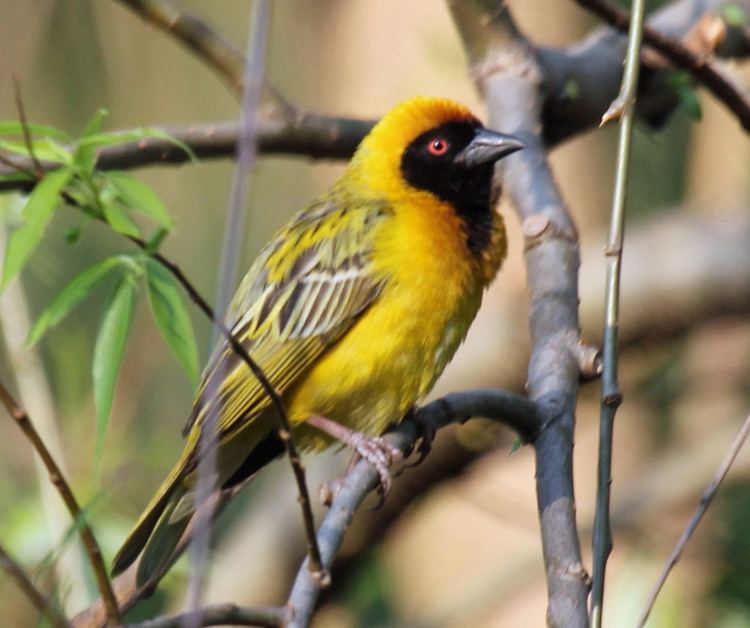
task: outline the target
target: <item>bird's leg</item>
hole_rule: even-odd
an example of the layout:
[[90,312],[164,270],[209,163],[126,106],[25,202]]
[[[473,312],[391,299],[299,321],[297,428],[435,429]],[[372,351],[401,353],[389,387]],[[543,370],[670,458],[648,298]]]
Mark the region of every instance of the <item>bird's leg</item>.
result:
[[380,481],[380,488],[384,495],[391,487],[391,479],[389,468],[392,464],[403,461],[403,452],[379,436],[371,437],[359,432],[354,431],[326,417],[319,415],[313,415],[305,423],[313,426],[353,449],[357,454],[372,464],[377,470]]

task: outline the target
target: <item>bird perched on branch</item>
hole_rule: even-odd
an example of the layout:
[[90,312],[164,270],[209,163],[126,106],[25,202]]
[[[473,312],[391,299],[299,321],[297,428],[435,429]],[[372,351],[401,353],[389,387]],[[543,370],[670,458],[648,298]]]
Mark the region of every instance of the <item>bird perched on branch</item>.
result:
[[[309,207],[292,218],[263,249],[242,282],[229,309],[227,325],[282,397],[298,448],[317,451],[341,440],[377,465],[383,483],[387,485],[391,451],[378,436],[426,395],[464,338],[481,302],[482,292],[495,276],[507,249],[502,218],[493,210],[492,183],[495,161],[522,148],[519,139],[487,129],[464,107],[449,100],[416,97],[392,109],[364,138],[340,179]],[[124,571],[143,551],[137,578],[143,584],[169,560],[197,507],[195,495],[200,435],[207,423],[215,426],[217,459],[216,491],[232,491],[283,451],[275,411],[266,392],[244,362],[225,341],[218,345],[206,367],[185,432],[187,438],[183,453],[146,508],[114,560],[113,573]]]

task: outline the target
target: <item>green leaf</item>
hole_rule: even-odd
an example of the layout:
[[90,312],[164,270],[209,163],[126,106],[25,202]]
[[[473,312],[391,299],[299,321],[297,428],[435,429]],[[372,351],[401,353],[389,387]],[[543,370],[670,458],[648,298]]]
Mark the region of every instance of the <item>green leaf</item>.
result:
[[[50,138],[35,140],[31,142],[33,154],[39,160],[68,165],[72,162],[72,153],[63,145]],[[0,140],[0,148],[11,153],[18,154],[26,158],[30,158],[28,147],[25,142],[21,141]]]
[[168,234],[168,230],[163,227],[159,227],[153,234],[146,243],[146,245],[143,250],[148,254],[152,255],[158,251],[163,241]]
[[117,232],[127,236],[132,236],[136,237],[140,236],[140,229],[130,217],[122,206],[117,201],[111,201],[103,204],[104,215],[106,220],[112,227]]
[[[93,172],[96,163],[97,155],[97,146],[92,146],[84,145],[79,141],[73,154],[73,161],[82,168],[85,173],[90,174]],[[102,108],[98,110],[92,118],[87,124],[82,135],[83,138],[94,136],[100,133],[103,119],[108,115],[108,111]]]
[[73,173],[68,169],[59,169],[48,173],[36,186],[29,197],[23,210],[24,223],[10,235],[5,255],[2,279],[0,283],[0,290],[4,289],[8,283],[23,267],[42,238],[45,227],[51,218],[54,211],[60,202],[60,195]]
[[81,136],[83,138],[92,136],[100,133],[103,120],[110,114],[106,108],[99,108],[87,123]]
[[98,470],[103,450],[104,438],[108,427],[114,396],[117,377],[123,360],[127,339],[133,318],[135,301],[135,286],[129,277],[124,277],[119,283],[101,323],[94,350],[93,361],[93,378],[94,398],[96,409],[96,434],[95,467]]
[[126,210],[119,201],[115,191],[112,186],[106,186],[98,195],[105,219],[112,228],[119,233],[129,236],[140,237],[140,229],[128,214]]
[[70,138],[68,134],[53,127],[43,125],[26,123],[25,125],[19,121],[0,121],[0,135],[23,136],[25,127],[31,135],[43,135],[63,141],[69,141]]
[[78,274],[57,296],[44,310],[37,319],[28,337],[27,344],[32,345],[36,343],[47,330],[56,325],[69,314],[71,310],[92,293],[93,291],[112,269],[120,265],[122,261],[120,257],[110,257],[95,264]]
[[197,385],[199,376],[199,358],[192,324],[181,297],[181,289],[172,275],[159,263],[149,258],[146,262],[148,293],[149,303],[157,326],[168,345],[186,373],[194,389]]
[[145,139],[154,138],[165,140],[179,147],[188,155],[192,162],[196,163],[198,160],[194,153],[186,144],[175,138],[165,131],[159,129],[146,127],[119,132],[99,133],[82,139],[78,145],[95,146],[109,146],[138,141]]
[[113,186],[117,194],[125,205],[144,214],[166,228],[172,228],[172,220],[165,206],[151,188],[125,172],[108,172],[105,176]]

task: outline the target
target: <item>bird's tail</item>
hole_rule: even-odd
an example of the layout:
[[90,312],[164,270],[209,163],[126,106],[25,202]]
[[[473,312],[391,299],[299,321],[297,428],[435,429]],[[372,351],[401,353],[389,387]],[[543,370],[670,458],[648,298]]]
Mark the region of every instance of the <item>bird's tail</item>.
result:
[[[184,450],[182,455],[152,498],[115,557],[112,566],[112,575],[116,575],[122,572],[130,566],[147,546],[152,546],[151,554],[153,560],[154,554],[159,545],[149,541],[153,536],[155,542],[164,535],[159,533],[161,529],[166,527],[165,531],[176,532],[170,524],[170,519],[175,508],[179,504],[187,489],[183,484],[184,474],[189,462],[193,457],[194,448],[188,443]],[[140,576],[139,566],[139,583],[146,582]]]

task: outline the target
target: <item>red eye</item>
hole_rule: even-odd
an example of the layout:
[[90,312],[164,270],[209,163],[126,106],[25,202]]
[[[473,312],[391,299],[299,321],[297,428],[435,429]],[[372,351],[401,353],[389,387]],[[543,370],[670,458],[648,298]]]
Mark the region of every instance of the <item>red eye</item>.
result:
[[430,153],[435,156],[442,156],[448,151],[449,147],[449,143],[445,140],[441,138],[437,138],[429,141],[427,148]]

